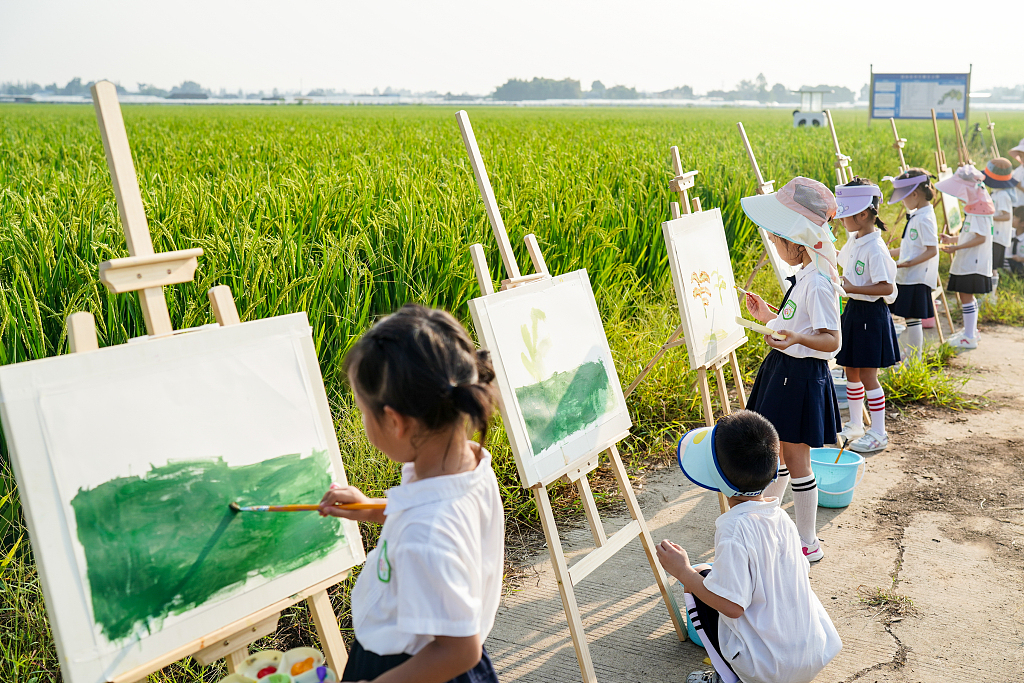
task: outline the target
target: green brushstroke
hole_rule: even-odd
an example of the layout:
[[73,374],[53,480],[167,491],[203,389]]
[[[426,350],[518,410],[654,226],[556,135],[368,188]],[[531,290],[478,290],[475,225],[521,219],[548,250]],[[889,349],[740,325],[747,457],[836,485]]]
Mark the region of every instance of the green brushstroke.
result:
[[118,477],[88,490],[80,489],[71,503],[75,513],[79,540],[85,551],[94,618],[108,640],[119,641],[137,632],[156,631],[164,618],[190,610],[257,575],[271,578],[296,569],[326,555],[346,540],[339,520],[312,513],[232,513],[227,506],[232,500],[244,505],[318,502],[331,483],[328,455],[317,450],[308,458],[288,454],[251,465],[231,467],[220,458],[213,460],[175,461],[152,469],[143,476]]
[[586,362],[572,371],[559,372],[538,383],[518,388],[515,391],[526,425],[534,453],[539,453],[559,441],[592,425],[606,412],[613,400],[608,374],[602,360]]

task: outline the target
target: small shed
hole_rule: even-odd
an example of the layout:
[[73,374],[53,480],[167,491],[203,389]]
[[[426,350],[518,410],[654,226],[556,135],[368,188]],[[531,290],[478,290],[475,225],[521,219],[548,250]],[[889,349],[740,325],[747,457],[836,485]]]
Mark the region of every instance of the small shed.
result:
[[817,88],[803,88],[798,91],[801,97],[801,104],[799,110],[794,111],[794,127],[821,127],[825,125],[825,117],[823,111],[823,96],[834,91],[830,88],[819,87]]

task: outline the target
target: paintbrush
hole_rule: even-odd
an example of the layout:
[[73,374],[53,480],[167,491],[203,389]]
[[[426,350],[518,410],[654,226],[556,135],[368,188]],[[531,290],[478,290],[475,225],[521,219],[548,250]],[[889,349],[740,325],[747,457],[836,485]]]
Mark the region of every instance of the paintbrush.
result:
[[[734,287],[739,291],[745,294],[749,294],[757,296],[754,292],[750,292],[734,284]],[[778,313],[779,309],[766,302],[765,301],[765,305],[771,310]]]
[[846,449],[850,442],[850,438],[846,438],[843,445],[840,450],[838,454],[834,464],[838,464],[840,458],[843,453]]
[[[284,512],[315,511],[319,509],[319,505],[313,504],[271,505],[241,506],[236,502],[231,502],[228,507],[234,512]],[[384,509],[386,506],[386,502],[373,502],[367,503],[334,504],[336,508],[351,510],[363,510]]]

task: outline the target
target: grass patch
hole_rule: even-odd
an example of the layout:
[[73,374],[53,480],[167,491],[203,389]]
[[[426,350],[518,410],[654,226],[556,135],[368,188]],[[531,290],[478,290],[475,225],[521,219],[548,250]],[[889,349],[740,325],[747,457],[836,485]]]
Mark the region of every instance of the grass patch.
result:
[[857,590],[860,602],[868,608],[877,609],[875,616],[883,615],[883,621],[890,623],[901,620],[905,617],[916,616],[918,612],[913,600],[908,596],[895,592],[895,590],[878,587],[869,588],[861,584]]
[[980,297],[979,318],[981,322],[988,323],[1020,326],[1024,325],[1024,278],[1002,270],[1000,274],[1000,278],[994,297],[990,298],[985,296]]
[[951,375],[948,370],[950,360],[956,356],[956,351],[948,345],[942,344],[931,347],[919,356],[908,357],[902,364],[891,367],[881,374],[880,379],[887,401],[896,404],[907,404],[916,403],[932,405],[958,411],[981,407],[978,399],[964,395],[962,389],[969,378]]

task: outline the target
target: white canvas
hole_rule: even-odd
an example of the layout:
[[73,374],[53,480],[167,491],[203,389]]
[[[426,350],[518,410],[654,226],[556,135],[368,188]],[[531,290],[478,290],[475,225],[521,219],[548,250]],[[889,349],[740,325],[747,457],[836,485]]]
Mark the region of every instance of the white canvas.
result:
[[618,441],[632,426],[587,273],[582,270],[469,301],[480,344],[491,352],[495,368],[504,423],[511,442],[523,485],[528,488],[549,479],[552,475]]
[[[98,683],[142,665],[271,604],[335,576],[364,560],[357,524],[345,521],[317,529],[328,550],[303,548],[297,539],[281,538],[260,546],[230,547],[229,539],[249,540],[278,524],[320,524],[311,518],[269,516],[317,513],[226,513],[222,525],[207,535],[202,516],[229,504],[237,481],[240,494],[262,497],[240,501],[245,504],[319,501],[273,499],[277,492],[294,486],[298,477],[345,482],[344,471],[306,315],[298,314],[139,342],[0,368],[3,420],[65,681],[72,683]],[[172,511],[144,530],[153,538],[109,546],[96,542],[98,526],[123,522],[90,517],[104,510],[108,494],[114,495],[134,534],[130,514],[165,504]],[[170,570],[173,600],[136,608],[149,617],[137,618],[132,610],[117,611],[102,585],[113,584],[111,595],[135,596],[130,582],[152,580]],[[165,567],[169,554],[185,564]],[[279,476],[278,488],[267,485]]]
[[663,224],[663,232],[668,251],[674,286],[679,306],[690,363],[693,369],[705,367],[721,358],[746,341],[744,329],[734,321],[741,313],[733,276],[730,257],[720,210],[718,208],[686,215]]

